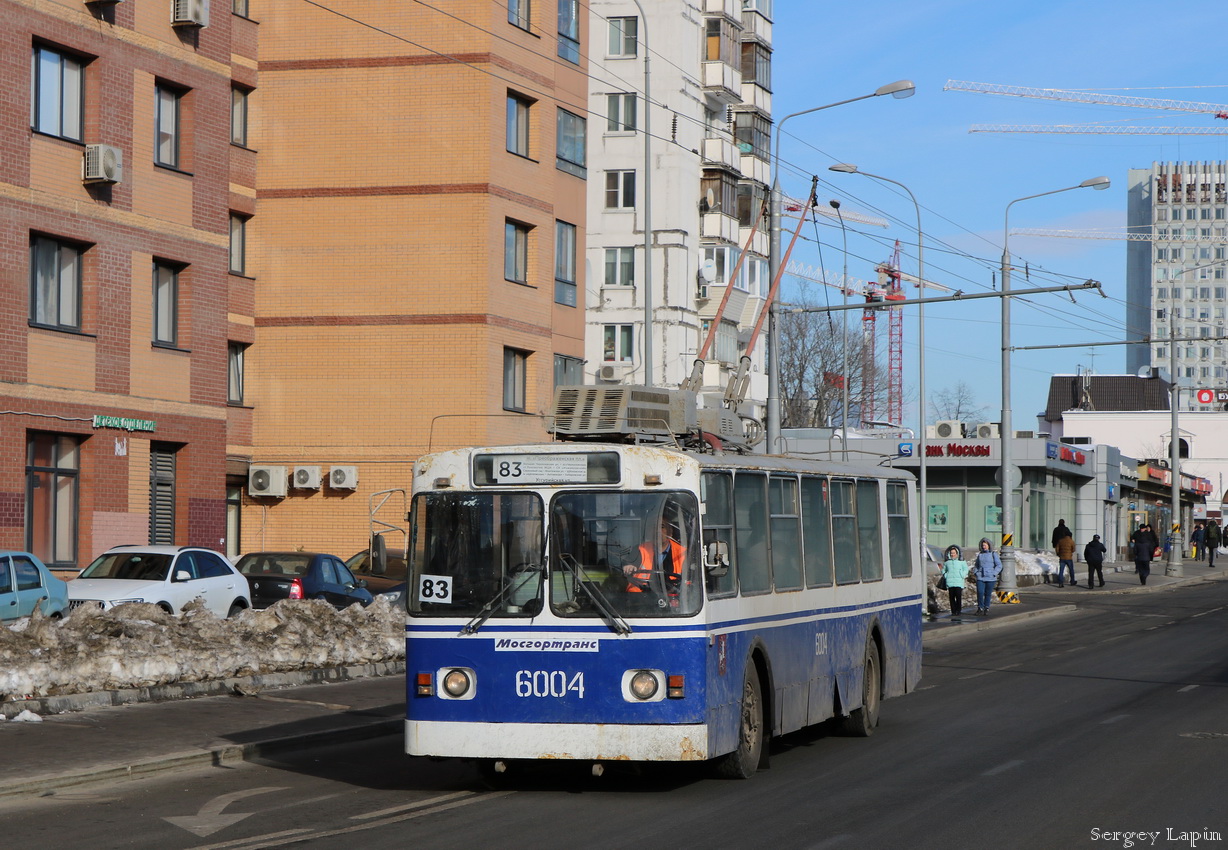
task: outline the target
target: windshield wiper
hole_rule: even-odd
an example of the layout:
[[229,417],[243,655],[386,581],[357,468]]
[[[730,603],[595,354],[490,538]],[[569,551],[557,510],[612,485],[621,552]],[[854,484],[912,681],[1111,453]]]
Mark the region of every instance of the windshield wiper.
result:
[[559,553],[559,559],[572,574],[576,584],[589,596],[598,612],[611,630],[618,634],[632,634],[632,628],[599,590],[589,582],[582,581],[581,571],[573,556],[568,553]]
[[530,564],[526,563],[517,567],[515,572],[523,572],[524,576],[517,582],[513,580],[507,581],[502,589],[490,600],[482,606],[478,614],[461,629],[460,635],[475,634],[502,604],[504,600],[514,592],[522,587],[533,575],[542,573],[542,566],[538,564]]

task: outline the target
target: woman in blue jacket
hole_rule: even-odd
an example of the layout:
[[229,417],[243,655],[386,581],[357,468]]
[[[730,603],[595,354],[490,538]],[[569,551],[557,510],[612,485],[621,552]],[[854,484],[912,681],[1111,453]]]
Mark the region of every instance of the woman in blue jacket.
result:
[[979,551],[973,564],[972,571],[976,580],[977,592],[977,608],[976,615],[987,617],[995,586],[1002,569],[1002,563],[998,553],[993,551],[991,542],[986,538],[982,538],[979,545]]

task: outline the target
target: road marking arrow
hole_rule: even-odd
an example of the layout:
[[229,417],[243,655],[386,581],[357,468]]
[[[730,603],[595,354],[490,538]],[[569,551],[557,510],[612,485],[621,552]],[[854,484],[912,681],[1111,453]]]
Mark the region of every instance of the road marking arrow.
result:
[[200,837],[205,837],[248,817],[254,813],[224,814],[223,810],[230,804],[242,798],[275,791],[286,790],[286,787],[262,787],[228,793],[217,797],[205,803],[195,816],[168,817],[162,818],[172,824],[183,828]]

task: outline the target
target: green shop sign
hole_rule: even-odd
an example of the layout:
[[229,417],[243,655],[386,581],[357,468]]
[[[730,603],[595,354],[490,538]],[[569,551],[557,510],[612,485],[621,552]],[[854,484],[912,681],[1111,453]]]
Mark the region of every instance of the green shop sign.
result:
[[141,419],[99,415],[94,415],[93,420],[93,429],[108,428],[129,431],[146,431],[151,432],[156,430],[156,421]]

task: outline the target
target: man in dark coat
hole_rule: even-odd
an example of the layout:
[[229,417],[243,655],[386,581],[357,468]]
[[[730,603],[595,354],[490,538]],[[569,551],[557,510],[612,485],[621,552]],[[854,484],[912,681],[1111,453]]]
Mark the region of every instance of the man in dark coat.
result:
[[1134,558],[1136,565],[1136,571],[1140,579],[1140,583],[1145,585],[1150,572],[1150,564],[1154,556],[1154,552],[1159,545],[1158,539],[1152,530],[1150,524],[1144,523],[1130,536],[1134,547]]
[[1088,568],[1088,580],[1087,585],[1089,589],[1095,587],[1094,578],[1098,578],[1098,586],[1103,587],[1104,583],[1102,568],[1103,561],[1107,550],[1101,539],[1100,535],[1096,534],[1091,541],[1084,548],[1084,559]]
[[1052,536],[1052,547],[1056,549],[1059,540],[1066,537],[1073,537],[1072,533],[1065,523],[1065,519],[1059,519],[1057,526],[1053,529]]

